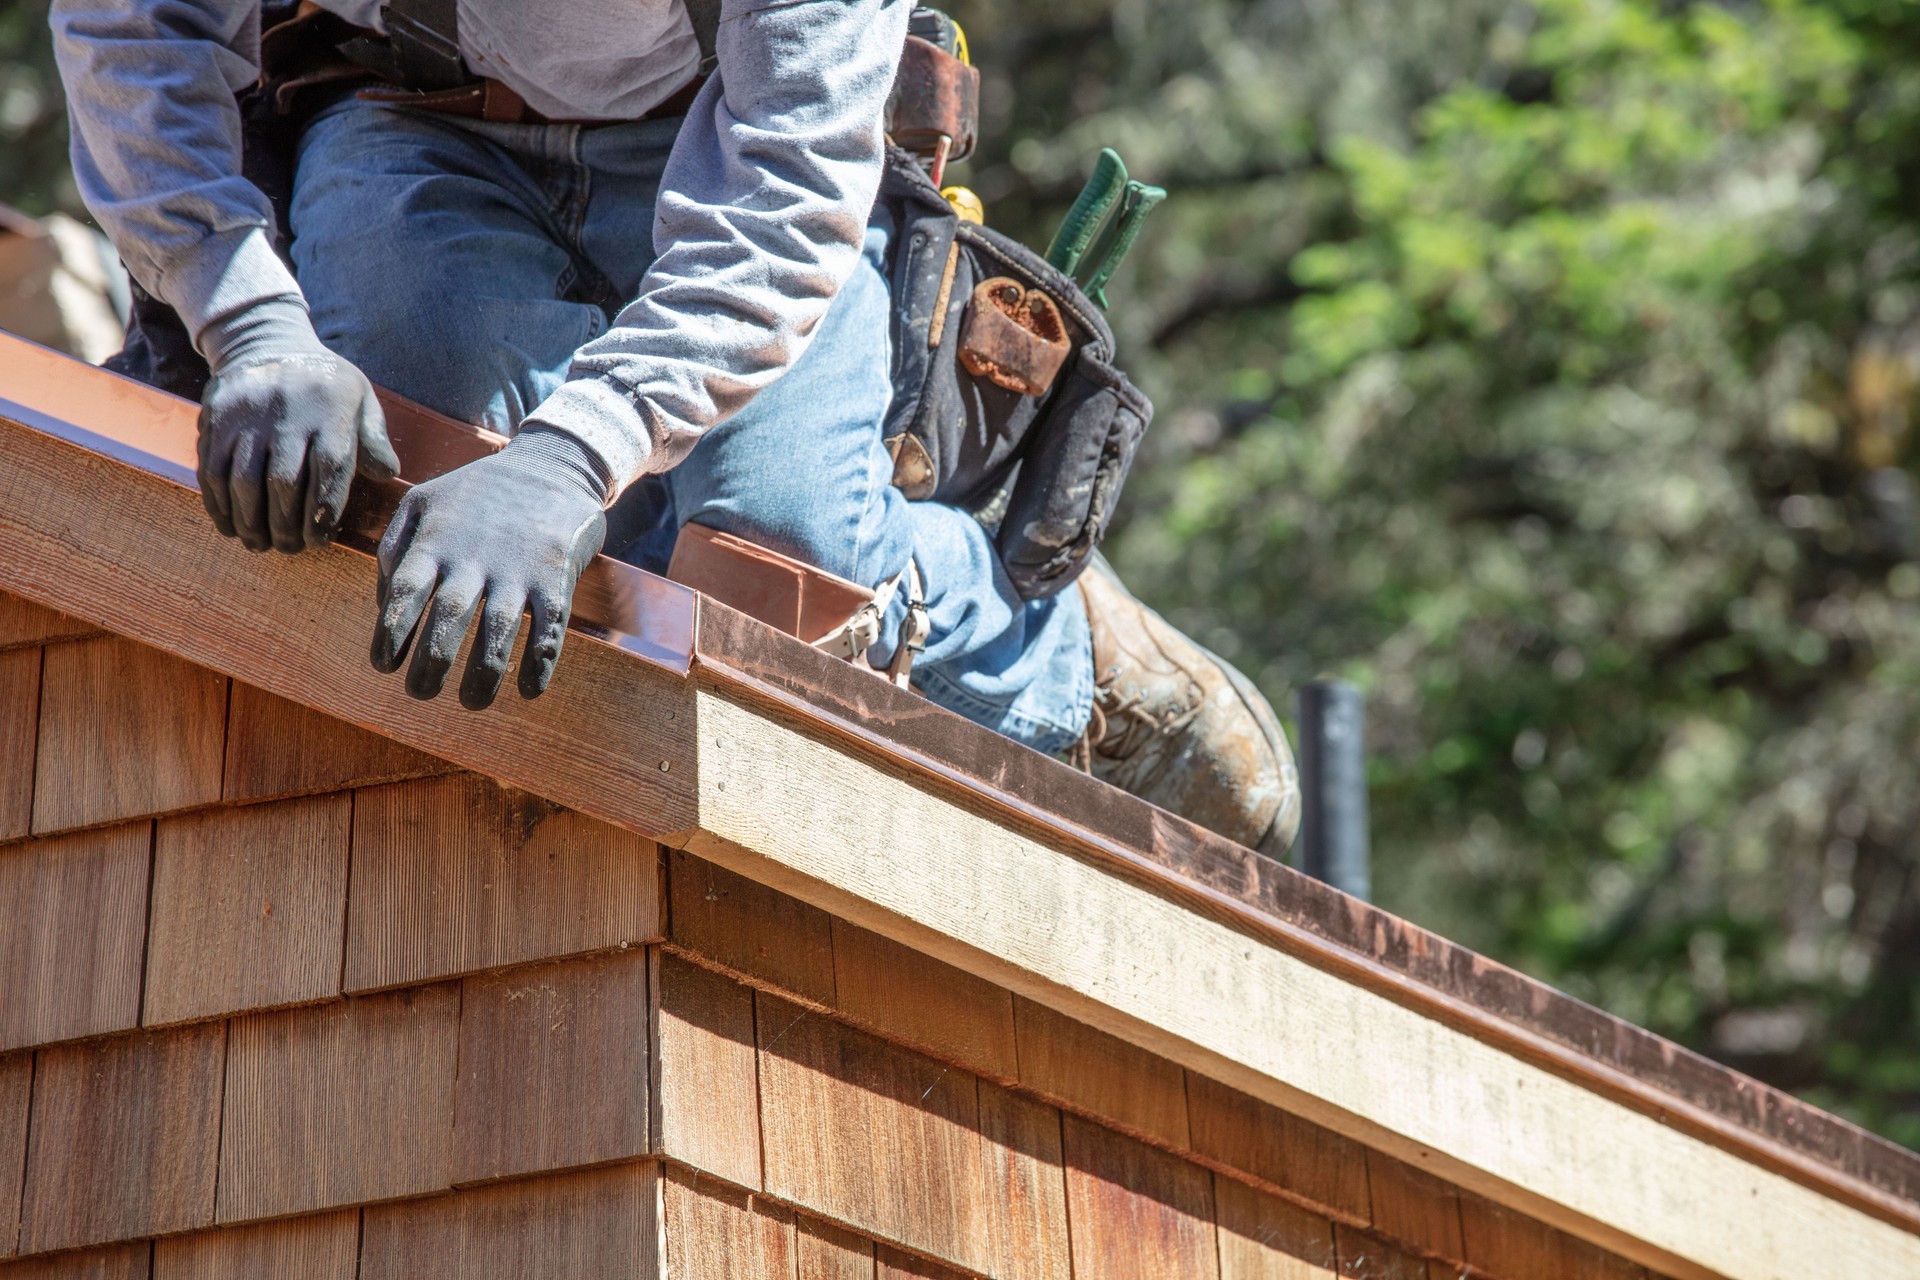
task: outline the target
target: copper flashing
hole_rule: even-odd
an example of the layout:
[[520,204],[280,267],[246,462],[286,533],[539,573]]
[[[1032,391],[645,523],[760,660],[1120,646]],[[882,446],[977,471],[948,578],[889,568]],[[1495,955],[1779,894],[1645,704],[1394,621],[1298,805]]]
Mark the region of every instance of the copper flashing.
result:
[[674,546],[667,576],[787,634],[810,640],[828,635],[874,598],[874,591],[783,554],[697,523],[684,523]]
[[401,474],[412,483],[419,483],[493,453],[506,443],[507,438],[491,431],[467,424],[376,386],[376,393],[385,415],[389,436],[401,463]]

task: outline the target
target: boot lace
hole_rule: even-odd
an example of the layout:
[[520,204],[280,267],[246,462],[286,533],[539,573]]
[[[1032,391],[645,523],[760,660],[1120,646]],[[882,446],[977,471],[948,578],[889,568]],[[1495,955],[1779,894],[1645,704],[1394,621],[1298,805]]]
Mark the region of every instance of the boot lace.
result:
[[[1094,754],[1108,760],[1126,760],[1136,754],[1150,738],[1172,736],[1185,730],[1202,709],[1199,699],[1190,699],[1187,708],[1168,716],[1157,717],[1148,709],[1139,693],[1125,698],[1117,694],[1111,685],[1096,686],[1087,729],[1071,751],[1070,762],[1081,771],[1091,773]],[[1108,741],[1116,721],[1120,725],[1118,738]]]

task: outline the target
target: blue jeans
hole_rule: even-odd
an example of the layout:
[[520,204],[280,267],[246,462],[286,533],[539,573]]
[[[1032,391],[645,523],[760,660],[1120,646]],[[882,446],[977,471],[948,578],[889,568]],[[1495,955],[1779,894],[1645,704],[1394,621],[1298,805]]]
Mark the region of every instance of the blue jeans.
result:
[[[483,124],[347,99],[316,118],[301,143],[290,218],[295,266],[321,339],[379,384],[452,416],[508,433],[564,379],[573,351],[604,330],[653,262],[652,225],[660,178],[679,120],[593,127]],[[912,555],[925,581],[932,638],[914,669],[914,684],[933,702],[1044,752],[1061,751],[1081,736],[1088,720],[1094,681],[1087,618],[1077,587],[1044,602],[1022,602],[1011,588],[986,529],[966,510],[929,502],[909,503],[891,483],[893,468],[879,429],[891,395],[888,300],[883,268],[888,228],[875,225],[859,267],[838,296],[802,359],[739,413],[710,431],[678,468],[633,484],[612,512],[609,553],[658,571],[681,524],[689,521],[730,532],[872,587],[900,573]],[[887,661],[905,613],[897,598],[872,658]]]

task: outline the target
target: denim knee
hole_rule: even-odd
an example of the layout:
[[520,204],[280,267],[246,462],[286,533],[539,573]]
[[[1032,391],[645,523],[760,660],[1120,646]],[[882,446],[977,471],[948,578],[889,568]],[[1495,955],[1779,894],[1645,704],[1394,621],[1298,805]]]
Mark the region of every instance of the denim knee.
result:
[[870,236],[870,251],[836,297],[812,343],[792,368],[731,419],[713,428],[669,476],[678,518],[742,537],[869,587],[900,573],[912,551],[912,534],[904,496],[891,485],[893,465],[880,436],[892,389],[888,342],[888,292],[876,259],[885,240]]

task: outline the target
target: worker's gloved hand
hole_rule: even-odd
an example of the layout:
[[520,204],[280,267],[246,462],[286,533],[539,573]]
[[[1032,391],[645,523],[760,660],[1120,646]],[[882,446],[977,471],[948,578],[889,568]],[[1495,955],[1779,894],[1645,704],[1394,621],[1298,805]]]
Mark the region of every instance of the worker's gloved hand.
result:
[[400,466],[385,432],[384,416],[363,373],[321,345],[301,304],[285,298],[269,300],[212,323],[200,338],[212,372],[199,417],[198,474],[204,505],[218,530],[258,552],[272,547],[289,554],[332,541],[356,470],[377,478],[392,478]]
[[528,426],[496,455],[470,463],[407,492],[380,544],[379,616],[372,644],[372,663],[381,672],[393,672],[419,637],[407,678],[408,693],[423,699],[437,696],[482,598],[486,602],[459,692],[462,704],[477,711],[490,705],[499,689],[524,611],[533,616],[517,681],[523,697],[534,698],[547,688],[561,649],[576,580],[602,546],[610,481],[599,458],[572,436],[551,428]]

